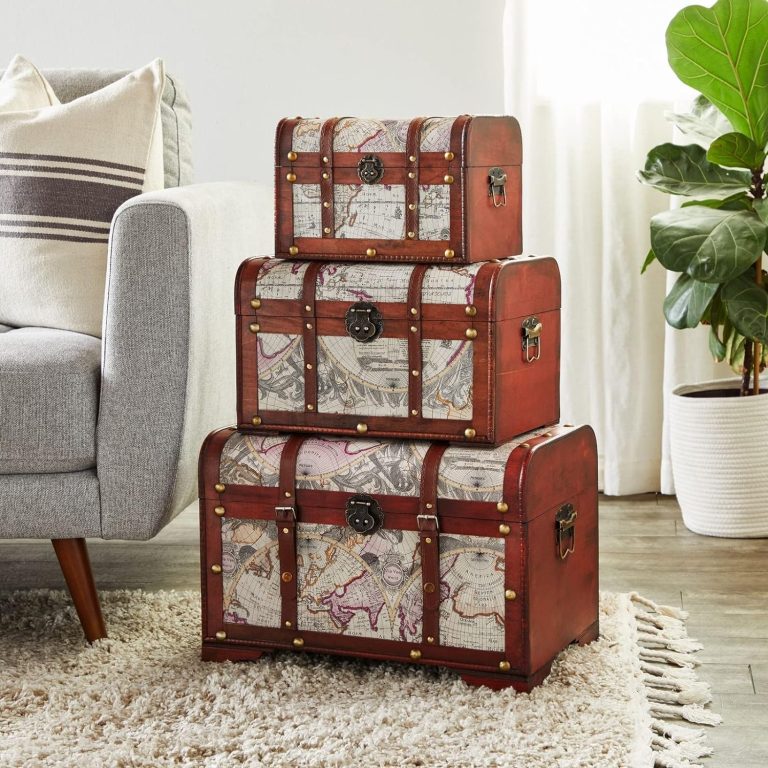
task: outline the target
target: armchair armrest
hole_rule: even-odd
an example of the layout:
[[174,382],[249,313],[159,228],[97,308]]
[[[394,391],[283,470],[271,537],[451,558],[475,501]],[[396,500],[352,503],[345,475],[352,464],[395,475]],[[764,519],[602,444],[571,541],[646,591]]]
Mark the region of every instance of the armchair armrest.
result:
[[103,538],[147,539],[154,535],[195,497],[197,452],[205,435],[214,428],[230,423],[235,419],[235,361],[233,287],[237,266],[248,256],[273,252],[273,204],[270,190],[251,183],[220,183],[193,185],[137,196],[116,211],[111,230],[103,327],[101,396],[97,433],[97,471],[101,495]]

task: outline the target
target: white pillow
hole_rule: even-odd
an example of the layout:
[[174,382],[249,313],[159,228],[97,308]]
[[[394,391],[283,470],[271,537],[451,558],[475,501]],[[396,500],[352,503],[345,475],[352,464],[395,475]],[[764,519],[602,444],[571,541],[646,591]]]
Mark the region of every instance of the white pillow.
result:
[[101,333],[108,237],[113,213],[129,197],[164,186],[160,105],[165,76],[163,63],[159,59],[100,90],[61,105],[46,80],[34,66],[17,55],[0,81],[0,323],[16,326],[42,326],[77,331],[97,336]]

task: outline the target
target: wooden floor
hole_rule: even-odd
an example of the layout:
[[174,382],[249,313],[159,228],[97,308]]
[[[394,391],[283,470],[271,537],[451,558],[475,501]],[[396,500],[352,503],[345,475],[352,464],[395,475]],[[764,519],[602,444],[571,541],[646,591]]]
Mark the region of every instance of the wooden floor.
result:
[[[730,540],[697,536],[685,530],[674,498],[646,496],[601,499],[601,589],[616,591],[635,590],[659,602],[679,606],[690,611],[689,632],[706,646],[700,654],[700,677],[712,683],[715,694],[714,709],[724,715],[724,724],[710,731],[709,738],[717,753],[705,763],[709,768],[766,768],[768,764],[768,540]],[[190,507],[150,543],[89,541],[95,577],[99,588],[198,589],[199,581],[197,507]],[[0,541],[0,589],[64,587],[50,543]]]

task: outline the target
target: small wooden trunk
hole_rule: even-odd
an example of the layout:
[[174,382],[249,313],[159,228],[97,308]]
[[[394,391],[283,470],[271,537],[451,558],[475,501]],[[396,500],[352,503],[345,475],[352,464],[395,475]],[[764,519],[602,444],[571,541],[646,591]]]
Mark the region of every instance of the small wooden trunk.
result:
[[199,478],[202,543],[203,658],[209,660],[249,660],[272,650],[310,651],[456,668],[468,683],[528,690],[545,678],[556,655],[572,642],[589,642],[598,635],[598,556],[596,447],[590,427],[555,427],[526,435],[496,448],[417,442],[248,434],[227,428],[211,434],[202,447]]
[[522,148],[519,124],[513,117],[463,116],[453,118],[417,118],[409,121],[350,118],[316,119],[284,119],[278,125],[276,137],[276,254],[303,259],[468,263],[521,254],[521,174]]
[[241,428],[431,439],[496,444],[537,427],[557,422],[559,415],[560,280],[556,260],[546,257],[510,259],[464,266],[328,264],[269,259],[249,259],[239,269],[236,291],[238,370],[238,422]]

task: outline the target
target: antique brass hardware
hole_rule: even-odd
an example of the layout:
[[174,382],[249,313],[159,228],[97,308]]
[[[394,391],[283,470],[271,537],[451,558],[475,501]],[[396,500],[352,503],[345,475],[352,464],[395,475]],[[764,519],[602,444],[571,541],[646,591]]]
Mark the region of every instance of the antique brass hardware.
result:
[[507,179],[507,174],[499,167],[491,167],[488,173],[489,191],[489,195],[492,199],[495,208],[506,206],[506,192],[505,187]]
[[575,523],[577,516],[577,512],[572,504],[569,503],[562,506],[555,517],[557,545],[558,553],[561,560],[564,560],[567,556],[575,551]]
[[358,176],[364,184],[373,184],[379,182],[382,178],[384,174],[384,168],[383,163],[380,158],[375,155],[365,155],[358,163]]
[[542,322],[535,316],[530,316],[522,322],[522,346],[527,364],[540,359],[541,353],[541,344]]
[[362,343],[370,343],[379,337],[383,331],[383,317],[375,305],[369,302],[357,302],[350,306],[345,315],[345,324],[348,334],[354,339]]
[[358,494],[348,499],[345,516],[348,524],[359,534],[371,535],[382,527],[384,520],[384,514],[376,499],[366,494]]

